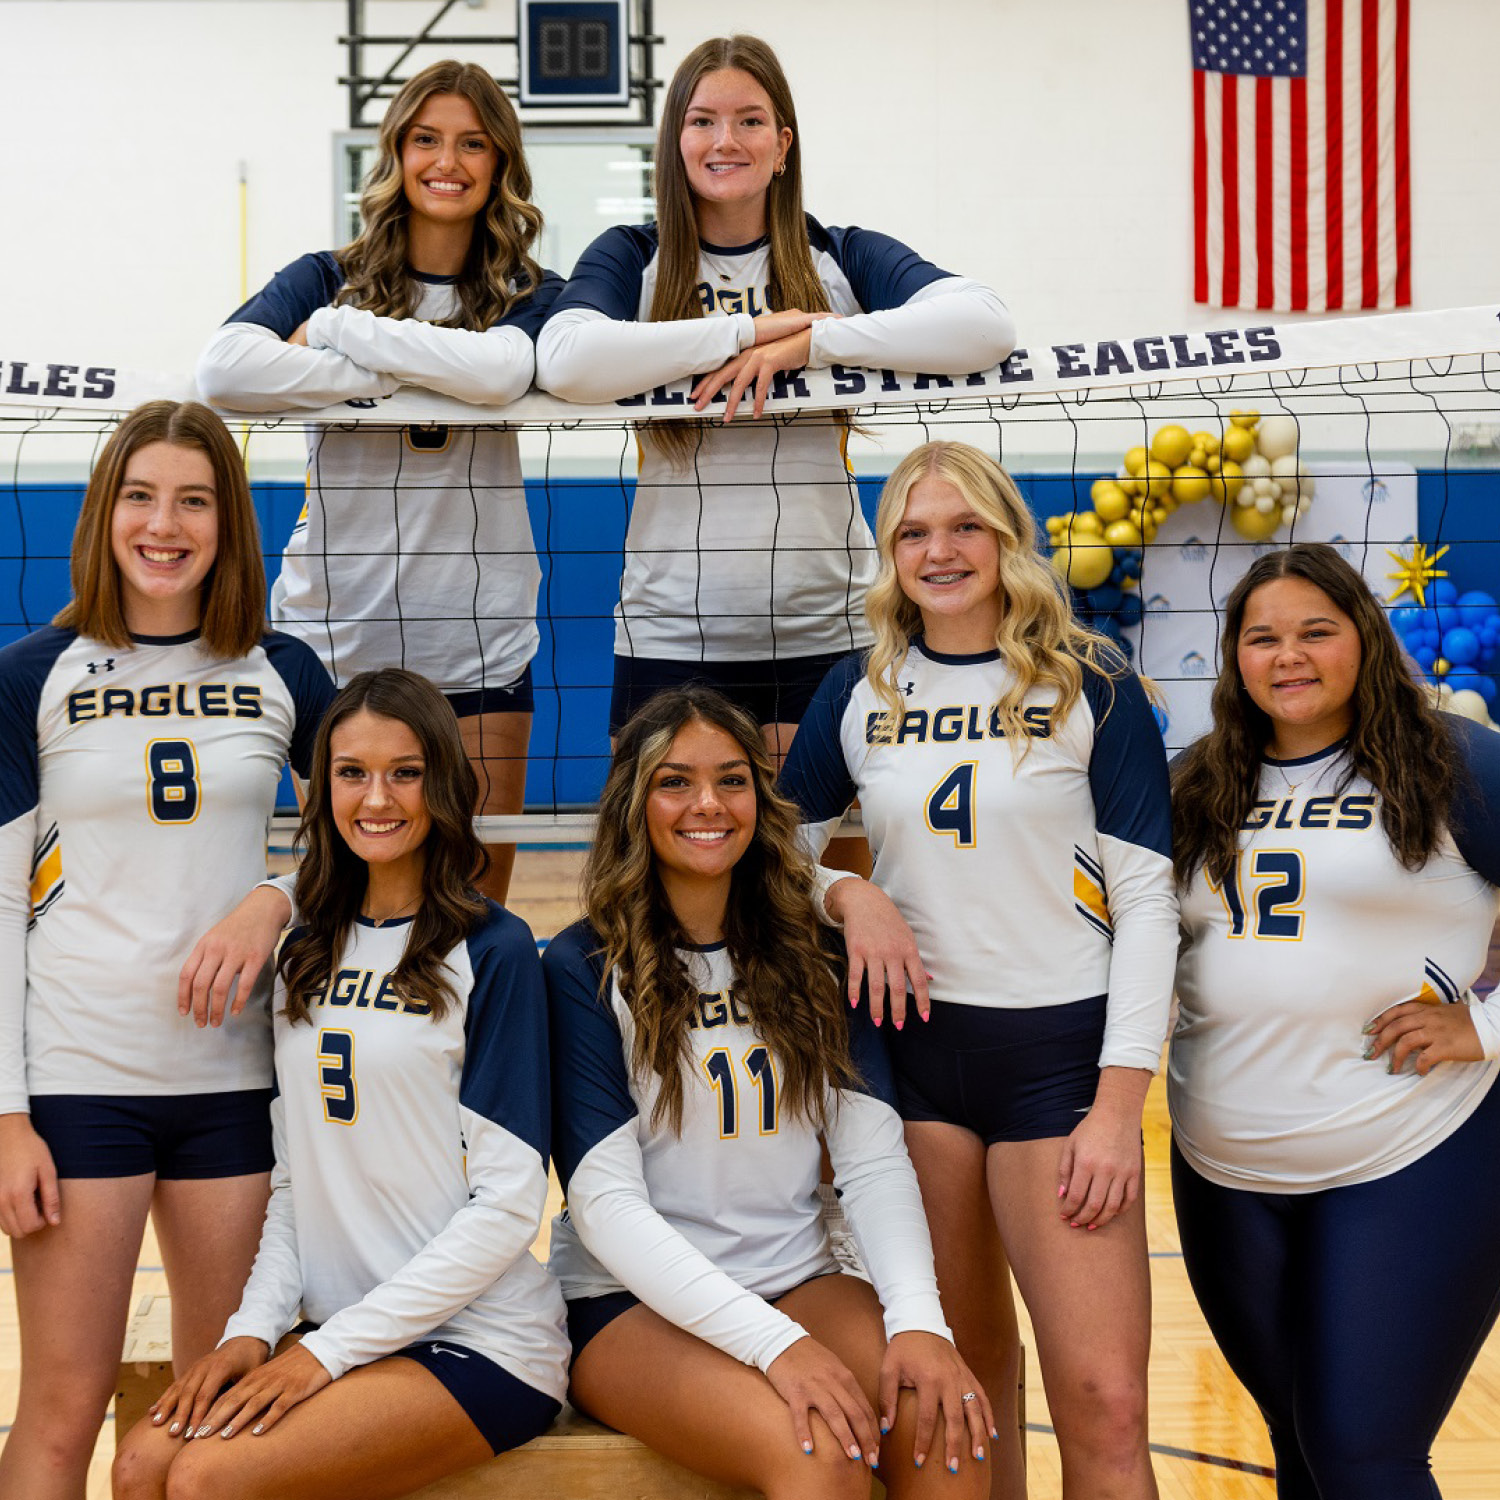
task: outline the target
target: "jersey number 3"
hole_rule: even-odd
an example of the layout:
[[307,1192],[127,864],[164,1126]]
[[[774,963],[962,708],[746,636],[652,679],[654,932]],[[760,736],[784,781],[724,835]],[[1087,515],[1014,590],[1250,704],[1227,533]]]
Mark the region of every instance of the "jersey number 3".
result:
[[181,824],[193,822],[198,815],[201,797],[194,746],[190,741],[179,739],[157,739],[149,742],[146,749],[148,780],[148,808],[151,818],[159,824]]
[[318,1031],[317,1056],[325,1122],[352,1125],[358,1117],[358,1097],[354,1074],[354,1035],[346,1029],[323,1028]]

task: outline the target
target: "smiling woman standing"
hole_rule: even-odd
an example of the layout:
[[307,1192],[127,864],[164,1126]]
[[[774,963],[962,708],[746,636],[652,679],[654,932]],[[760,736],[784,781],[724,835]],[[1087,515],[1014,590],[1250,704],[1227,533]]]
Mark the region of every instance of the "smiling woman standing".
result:
[[[341,251],[307,254],[281,271],[217,331],[201,357],[196,378],[205,398],[229,410],[255,412],[377,402],[405,384],[486,407],[508,403],[530,389],[534,371],[533,341],[561,281],[538,266],[530,250],[541,229],[515,112],[495,80],[479,66],[444,60],[424,69],[402,86],[381,124],[376,161],[361,197],[362,234]],[[514,433],[492,426],[321,425],[308,430],[308,499],[286,549],[271,603],[274,623],[310,643],[339,684],[361,670],[399,664],[423,673],[450,698],[479,780],[479,812],[510,815],[522,811],[533,699],[530,663],[538,645],[535,609],[539,577]],[[514,857],[514,845],[492,847],[486,893],[503,902]]]
[[1269,1423],[1282,1500],[1434,1500],[1430,1446],[1500,1306],[1500,1089],[1500,1018],[1470,990],[1485,966],[1500,885],[1500,737],[1432,708],[1367,585],[1330,545],[1300,544],[1257,560],[1228,597],[1211,731],[1183,753],[1174,770],[1175,859],[1187,942],[1176,976],[1181,1010],[1168,1057],[1174,1196],[1188,1273],[1215,1338]]
[[[583,254],[538,341],[538,384],[573,401],[608,402],[694,375],[693,405],[700,413],[722,398],[725,423],[745,399],[759,418],[773,381],[783,372],[838,364],[956,374],[992,367],[1011,351],[1015,335],[1009,312],[990,288],[940,269],[887,235],[859,228],[826,228],[802,210],[802,149],[790,87],[773,50],[755,37],[735,36],[704,41],[681,62],[666,93],[655,161],[656,224],[609,229]],[[802,419],[727,426],[657,422],[645,432],[616,620],[612,734],[659,688],[700,680],[717,687],[755,716],[774,755],[783,756],[819,680],[841,654],[867,641],[861,601],[875,570],[872,543],[845,455],[847,427],[821,413]]]
[[0,1228],[11,1237],[23,1357],[18,1413],[0,1456],[0,1494],[8,1500],[83,1500],[87,1464],[114,1385],[142,1232],[151,1213],[172,1295],[174,1353],[184,1367],[213,1344],[248,1271],[265,1205],[271,1164],[269,1015],[243,991],[221,1028],[201,1029],[178,1010],[177,971],[199,932],[222,917],[265,868],[265,837],[284,763],[306,775],[317,722],[332,692],[325,672],[303,643],[264,631],[265,578],[244,463],[222,422],[204,406],[156,401],[126,416],[101,452],[86,492],[72,548],[73,599],[53,624],[0,650]]
[[[1074,622],[1058,578],[1037,553],[1035,521],[1014,481],[993,460],[967,444],[932,442],[898,463],[882,493],[875,525],[882,569],[866,603],[876,641],[868,655],[852,654],[824,679],[794,744],[781,784],[803,809],[806,836],[819,851],[857,793],[877,856],[871,883],[841,878],[826,895],[828,913],[843,923],[851,960],[849,1002],[858,1004],[864,975],[878,1025],[889,984],[894,1034],[887,1034],[900,1110],[930,1219],[940,1285],[959,1350],[993,1393],[1014,1391],[1019,1343],[1004,1270],[1007,1257],[1031,1318],[1069,1496],[1143,1500],[1155,1495],[1146,1437],[1150,1297],[1142,1191],[1141,1111],[1166,1031],[1177,926],[1171,878],[1166,761],[1143,685],[1103,640]],[[995,1496],[1025,1493],[1018,1447],[1009,1443],[998,1456]],[[1015,1421],[1002,1409],[997,1426],[1013,1434]]]

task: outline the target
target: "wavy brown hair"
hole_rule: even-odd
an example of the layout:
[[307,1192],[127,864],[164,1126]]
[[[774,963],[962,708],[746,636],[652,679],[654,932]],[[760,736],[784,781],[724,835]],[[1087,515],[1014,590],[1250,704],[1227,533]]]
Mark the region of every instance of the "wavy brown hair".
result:
[[133,644],[124,614],[118,565],[113,554],[112,533],[114,513],[133,453],[159,441],[205,454],[213,471],[217,536],[215,560],[201,588],[200,625],[202,643],[214,656],[241,658],[259,643],[265,630],[266,587],[259,530],[243,459],[221,418],[201,403],[156,400],[141,405],[122,418],[102,450],[90,476],[73,537],[70,566],[73,598],[53,619],[54,624],[120,649]]
[[1080,625],[1071,611],[1064,583],[1040,555],[1034,516],[1011,476],[978,448],[959,442],[935,441],[922,444],[901,460],[886,482],[878,504],[875,532],[879,556],[879,574],[866,595],[865,611],[876,640],[867,657],[866,673],[893,730],[900,722],[904,701],[897,682],[898,670],[923,622],[919,608],[902,590],[895,563],[896,543],[912,487],[930,477],[951,483],[997,539],[999,550],[999,589],[1005,603],[995,635],[995,647],[1013,675],[1013,682],[994,707],[1014,756],[1025,756],[1032,746],[1021,714],[1025,696],[1039,685],[1055,689],[1058,720],[1070,713],[1081,693],[1085,669],[1110,679],[1122,669],[1119,658],[1104,637]]
[[[779,174],[773,177],[767,194],[766,213],[770,248],[767,298],[769,310],[830,311],[830,305],[815,268],[803,204],[799,129],[791,90],[775,52],[764,42],[748,34],[708,39],[696,47],[680,62],[666,91],[656,150],[655,191],[658,238],[657,276],[649,317],[652,322],[690,319],[704,316],[699,273],[700,239],[695,200],[682,159],[680,142],[691,97],[706,74],[732,68],[749,74],[764,90],[771,105],[775,131],[788,127],[793,135]],[[647,436],[680,467],[701,442],[705,423],[683,421],[651,424]]]
[[1263,755],[1272,738],[1273,723],[1247,692],[1238,666],[1238,646],[1249,601],[1258,588],[1282,578],[1302,579],[1320,589],[1355,625],[1362,655],[1350,706],[1353,714],[1339,792],[1357,777],[1369,781],[1380,795],[1382,824],[1393,853],[1407,869],[1418,870],[1435,851],[1449,821],[1461,773],[1457,748],[1451,731],[1418,682],[1380,606],[1356,570],[1327,543],[1299,543],[1257,559],[1229,595],[1225,608],[1220,671],[1212,696],[1212,727],[1177,759],[1173,768],[1173,871],[1183,887],[1201,866],[1217,885],[1233,877],[1241,832],[1258,792]]
[[543,224],[542,214],[530,201],[533,186],[524,155],[521,127],[513,108],[495,80],[479,66],[448,60],[431,64],[408,81],[392,101],[380,126],[377,158],[361,194],[362,233],[337,255],[346,282],[335,301],[396,319],[411,317],[421,296],[408,266],[408,225],[410,209],[403,186],[402,150],[406,136],[427,100],[437,94],[459,95],[471,104],[498,154],[488,202],[475,221],[469,250],[456,287],[458,306],[442,325],[483,331],[503,317],[514,303],[541,286],[542,272],[530,252]]
[[678,732],[695,721],[722,730],[736,743],[751,767],[757,817],[751,842],[733,871],[725,925],[725,941],[736,973],[735,994],[779,1066],[781,1097],[792,1113],[818,1125],[825,1123],[827,1089],[851,1084],[857,1076],[849,1051],[847,1012],[837,959],[824,949],[812,899],[813,869],[798,839],[798,810],[774,789],[775,772],[757,727],[745,713],[711,688],[692,685],[655,694],[623,728],[600,801],[595,836],[582,879],[585,914],[600,939],[606,976],[612,971],[636,1024],[631,1063],[638,1076],[656,1075],[660,1087],[651,1122],[680,1132],[684,1097],[683,1072],[690,1059],[689,1020],[696,1010],[699,990],[679,950],[692,945],[663,890],[647,830],[646,807],[655,771],[667,757]]
[[334,697],[319,727],[305,806],[297,838],[305,853],[297,876],[296,901],[300,925],[283,946],[277,965],[287,995],[285,1013],[293,1023],[310,1020],[309,1008],[330,984],[366,892],[368,867],[348,846],[335,825],[331,803],[331,739],[341,724],[362,710],[407,725],[416,736],[423,755],[422,795],[431,824],[424,847],[422,895],[401,960],[391,975],[394,990],[409,1004],[428,1006],[435,1020],[456,997],[446,957],[486,913],[486,903],[473,886],[489,862],[471,822],[478,789],[451,705],[428,680],[406,669],[386,668],[359,673]]

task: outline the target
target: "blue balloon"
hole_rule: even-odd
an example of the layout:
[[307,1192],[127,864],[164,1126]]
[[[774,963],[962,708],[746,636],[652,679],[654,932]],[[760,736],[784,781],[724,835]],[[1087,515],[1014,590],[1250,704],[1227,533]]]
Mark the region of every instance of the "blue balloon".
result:
[[1487,619],[1494,618],[1500,624],[1500,608],[1492,596],[1482,590],[1472,590],[1460,595],[1457,601],[1463,624],[1472,629],[1482,626]]
[[1122,627],[1129,627],[1138,624],[1144,614],[1143,604],[1138,593],[1131,592],[1123,595],[1121,604],[1117,614],[1117,618]]
[[1497,695],[1497,686],[1493,678],[1478,672],[1473,667],[1461,666],[1453,669],[1444,680],[1456,691],[1467,690],[1478,691],[1488,705],[1493,703]]
[[1428,591],[1438,605],[1452,605],[1457,601],[1458,595],[1456,587],[1449,579],[1438,579],[1433,582]]
[[1455,667],[1469,666],[1477,660],[1480,654],[1480,640],[1473,631],[1462,626],[1458,626],[1447,631],[1442,637],[1441,646],[1443,656]]
[[1118,609],[1124,596],[1123,591],[1115,584],[1103,584],[1087,592],[1088,607],[1099,614],[1112,614]]
[[1404,636],[1419,625],[1422,619],[1423,613],[1417,606],[1408,605],[1399,607],[1390,612],[1389,621],[1398,636]]
[[1424,646],[1410,652],[1413,659],[1424,675],[1431,676],[1434,663],[1436,659],[1436,651],[1431,648]]
[[1500,639],[1500,612],[1485,619],[1478,628],[1481,639]]

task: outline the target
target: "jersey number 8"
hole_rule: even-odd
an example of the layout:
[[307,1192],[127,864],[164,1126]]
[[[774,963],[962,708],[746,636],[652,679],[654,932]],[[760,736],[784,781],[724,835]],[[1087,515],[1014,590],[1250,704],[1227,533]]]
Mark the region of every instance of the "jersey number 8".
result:
[[146,748],[148,779],[148,809],[152,820],[160,824],[180,824],[195,821],[200,805],[200,788],[194,747],[190,741],[179,739],[150,740]]

